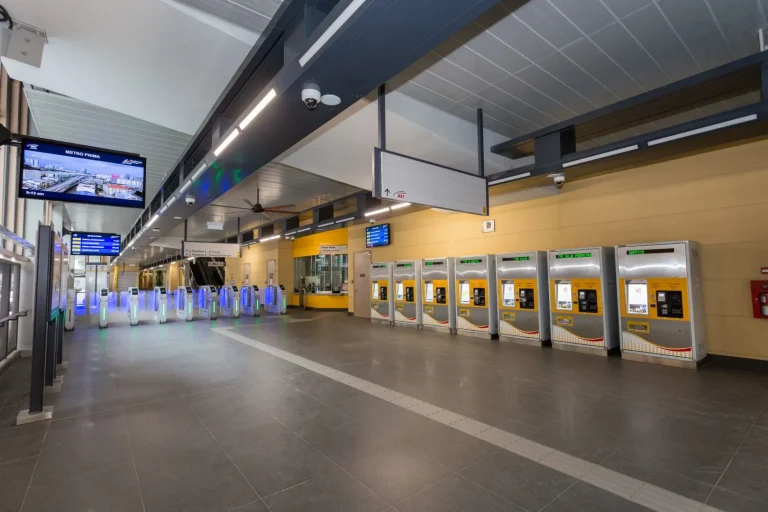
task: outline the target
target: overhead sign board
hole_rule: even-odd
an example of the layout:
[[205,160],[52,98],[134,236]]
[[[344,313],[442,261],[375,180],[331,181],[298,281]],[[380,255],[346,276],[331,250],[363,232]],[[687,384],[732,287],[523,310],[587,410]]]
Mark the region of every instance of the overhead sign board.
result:
[[319,255],[341,255],[348,254],[348,245],[319,245]]
[[488,215],[488,188],[486,178],[380,149],[374,147],[373,178],[373,196],[377,198],[389,199],[456,211],[482,215]]
[[120,254],[121,250],[121,238],[119,234],[76,232],[72,232],[71,236],[72,254],[74,256],[86,255],[93,256],[116,256]]
[[233,258],[241,256],[239,252],[240,248],[239,244],[196,242],[182,241],[182,253],[183,257],[208,257]]

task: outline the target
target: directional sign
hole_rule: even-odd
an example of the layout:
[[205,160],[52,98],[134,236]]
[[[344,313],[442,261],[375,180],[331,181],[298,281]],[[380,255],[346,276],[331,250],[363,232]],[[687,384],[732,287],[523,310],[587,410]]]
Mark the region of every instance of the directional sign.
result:
[[182,253],[183,257],[209,257],[234,258],[240,256],[240,247],[238,244],[196,242],[182,241]]
[[384,150],[374,148],[373,191],[374,197],[418,204],[445,209],[482,215],[488,215],[488,190],[486,178]]

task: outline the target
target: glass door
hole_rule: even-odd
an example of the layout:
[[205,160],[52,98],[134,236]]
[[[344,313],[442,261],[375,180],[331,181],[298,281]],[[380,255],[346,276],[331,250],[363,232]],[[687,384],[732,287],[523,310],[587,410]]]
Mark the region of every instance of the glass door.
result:
[[[0,319],[5,318],[9,316],[10,296],[11,264],[3,262],[0,265]],[[9,323],[7,320],[0,323],[0,360],[5,358],[9,354],[8,345],[8,327]]]

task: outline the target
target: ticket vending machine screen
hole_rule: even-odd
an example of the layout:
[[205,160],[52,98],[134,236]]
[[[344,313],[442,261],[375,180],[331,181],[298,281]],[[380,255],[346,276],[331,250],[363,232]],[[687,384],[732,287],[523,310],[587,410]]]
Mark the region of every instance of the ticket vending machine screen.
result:
[[460,282],[460,304],[470,304],[470,287],[468,282]]
[[372,287],[372,295],[374,298],[379,297],[379,286],[378,282],[373,282]]
[[502,300],[503,306],[511,307],[515,307],[515,286],[514,282],[504,281],[503,283]]
[[131,290],[131,295],[137,296],[139,295],[138,291],[139,290],[134,288],[134,289]]
[[186,287],[186,293],[191,294],[192,292],[192,288],[190,287]]
[[561,281],[556,283],[556,306],[558,310],[571,311],[573,306],[572,299],[572,292],[571,283],[568,281]]
[[426,282],[425,285],[425,302],[429,302],[430,303],[434,301],[434,284],[431,282]]
[[535,309],[534,289],[530,288],[521,288],[519,291],[519,307],[522,309]]
[[627,283],[627,313],[633,315],[649,315],[648,292],[648,288],[647,283],[633,282]]
[[405,300],[404,293],[404,286],[402,282],[397,282],[396,285],[396,300],[401,301]]

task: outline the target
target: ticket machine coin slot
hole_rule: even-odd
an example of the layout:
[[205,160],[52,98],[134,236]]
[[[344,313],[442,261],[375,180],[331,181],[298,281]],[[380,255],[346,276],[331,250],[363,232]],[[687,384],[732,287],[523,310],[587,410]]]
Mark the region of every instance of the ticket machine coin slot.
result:
[[519,309],[535,309],[534,289],[530,288],[521,288],[519,291]]
[[380,300],[385,301],[387,300],[387,287],[385,286],[380,286],[379,289],[379,296]]
[[415,300],[414,287],[406,287],[405,290],[405,301],[408,302],[414,302]]
[[437,304],[447,304],[447,297],[446,288],[444,287],[437,287],[435,291],[435,300]]
[[598,307],[597,290],[589,290],[579,289],[578,294],[579,312],[584,313],[598,313]]
[[661,318],[684,318],[683,298],[682,291],[658,291],[656,296],[657,308],[657,316]]
[[473,288],[473,306],[486,306],[485,288]]

